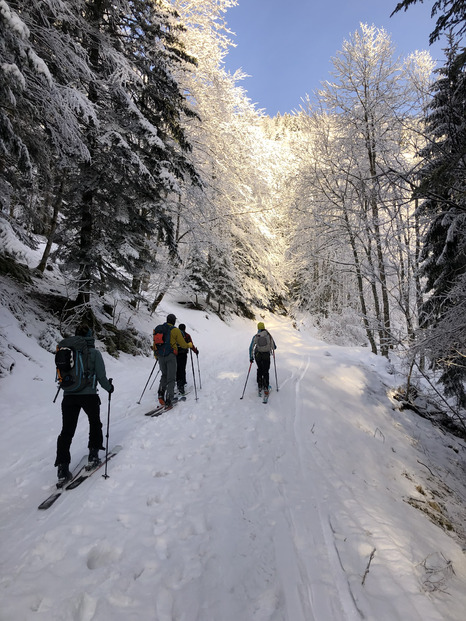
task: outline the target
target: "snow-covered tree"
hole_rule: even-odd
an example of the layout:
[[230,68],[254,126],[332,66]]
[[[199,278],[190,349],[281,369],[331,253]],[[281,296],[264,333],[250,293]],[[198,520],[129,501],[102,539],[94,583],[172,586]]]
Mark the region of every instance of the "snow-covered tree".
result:
[[[62,177],[59,171],[72,166],[75,160],[90,157],[81,132],[80,119],[94,116],[93,107],[79,87],[83,80],[90,77],[90,72],[79,46],[74,45],[71,37],[62,29],[55,27],[48,3],[33,0],[26,2],[0,0],[0,198],[2,210],[28,226],[31,222],[40,229],[41,201],[46,201],[40,189],[53,187],[56,175]],[[72,32],[76,27],[76,18],[66,4],[60,2],[59,18]]]
[[362,24],[360,30],[353,34],[333,60],[335,81],[323,83],[316,106],[305,107],[301,116],[302,127],[309,137],[301,147],[301,173],[297,185],[298,208],[305,212],[312,209],[323,266],[329,261],[335,266],[333,275],[340,274],[341,282],[345,282],[345,273],[352,272],[354,279],[354,309],[362,315],[366,333],[373,349],[387,355],[394,342],[404,337],[397,332],[402,318],[407,324],[406,331],[412,333],[416,309],[415,262],[414,257],[416,244],[410,184],[404,180],[412,166],[413,150],[411,133],[418,130],[413,124],[415,115],[420,112],[420,100],[412,78],[429,75],[432,65],[424,55],[412,58],[405,64],[396,59],[390,37],[383,31]]
[[[47,182],[37,162],[46,159],[49,169],[61,167],[66,174],[58,174],[58,188],[64,180],[67,201],[63,203],[57,236],[59,257],[66,271],[75,275],[81,298],[88,301],[91,290],[100,293],[110,288],[131,288],[155,263],[156,233],[163,230],[166,243],[173,244],[174,218],[167,206],[167,195],[180,192],[181,184],[197,181],[197,176],[186,155],[190,148],[182,126],[182,119],[195,115],[175,77],[175,73],[188,70],[196,62],[185,51],[178,38],[182,27],[172,5],[162,0],[141,1],[73,0],[67,3],[37,0],[8,2],[2,1],[1,18],[11,26],[9,35],[1,37],[8,63],[1,64],[10,77],[4,99],[16,104],[10,117],[4,114],[2,122],[10,130],[8,154],[23,152],[22,158],[38,181]],[[39,150],[39,142],[43,139],[43,154],[32,160],[29,153]],[[28,144],[33,138],[37,143],[33,150]],[[62,106],[54,106],[60,95]],[[34,114],[24,114],[30,108]]]
[[423,309],[423,326],[429,330],[425,345],[431,356],[443,369],[441,379],[448,395],[456,396],[461,406],[466,407],[466,394],[464,384],[466,377],[466,365],[463,360],[466,343],[464,339],[463,319],[456,309],[464,307],[466,276],[466,80],[465,65],[458,62],[458,46],[450,39],[446,65],[438,71],[440,77],[433,86],[433,96],[427,119],[427,129],[432,140],[421,152],[424,160],[418,175],[420,182],[416,195],[423,200],[420,205],[420,213],[428,218],[429,224],[423,247],[423,274],[426,278],[425,290],[429,295]]
[[[181,125],[181,116],[193,114],[173,76],[175,66],[194,62],[184,51],[176,36],[180,28],[176,15],[167,3],[161,1],[143,2],[87,2],[84,14],[86,29],[83,44],[89,58],[93,76],[87,85],[87,95],[96,108],[97,120],[87,125],[85,131],[91,159],[80,166],[62,230],[67,237],[61,257],[69,267],[78,268],[81,293],[85,299],[95,287],[121,286],[126,272],[128,281],[154,266],[154,245],[149,241],[158,227],[167,229],[167,240],[172,239],[173,219],[163,206],[168,192],[179,192],[179,181],[189,174],[195,180],[195,173],[183,154],[190,149]],[[115,265],[120,267],[117,279],[113,278]]]
[[[270,241],[270,222],[267,214],[272,213],[275,177],[270,169],[279,164],[276,143],[265,136],[262,113],[254,108],[243,89],[238,84],[243,76],[239,71],[232,75],[225,71],[222,61],[231,43],[231,36],[225,22],[225,12],[236,4],[236,0],[202,0],[195,2],[179,0],[174,2],[187,27],[182,37],[186,47],[197,59],[196,71],[184,75],[184,85],[199,117],[189,120],[186,127],[193,150],[191,157],[200,173],[203,189],[189,188],[183,198],[183,224],[190,232],[187,253],[187,283],[191,272],[193,282],[202,282],[206,289],[203,294],[210,299],[218,287],[218,276],[204,256],[207,249],[211,265],[222,265],[227,275],[233,307],[241,311],[253,305],[266,306],[272,304],[273,292],[280,287],[273,274],[270,263],[280,244],[276,243],[273,253]],[[202,279],[198,279],[199,264],[204,264]],[[192,260],[189,254],[204,257],[204,261]]]

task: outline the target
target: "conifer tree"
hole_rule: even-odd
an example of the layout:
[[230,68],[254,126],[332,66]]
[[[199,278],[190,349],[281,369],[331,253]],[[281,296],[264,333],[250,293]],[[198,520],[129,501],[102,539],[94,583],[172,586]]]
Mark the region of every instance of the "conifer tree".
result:
[[461,314],[453,312],[455,307],[464,305],[466,278],[466,79],[464,63],[459,62],[458,46],[450,39],[446,65],[438,71],[440,76],[433,88],[433,96],[427,119],[427,129],[431,139],[427,147],[421,153],[425,159],[419,174],[420,183],[417,195],[425,200],[420,205],[421,214],[428,218],[429,223],[422,254],[424,275],[426,279],[425,289],[429,296],[423,307],[423,326],[428,329],[427,347],[431,356],[442,368],[441,381],[445,384],[446,395],[455,396],[462,407],[466,406],[464,349],[466,345]]
[[[464,0],[433,0],[431,13],[432,17],[438,17],[434,29],[430,34],[428,42],[432,43],[439,39],[441,35],[447,32],[455,33],[456,37],[459,38],[466,33],[466,8]],[[402,10],[406,11],[411,6],[424,0],[403,0],[396,5],[392,15]],[[465,53],[463,48],[462,56]]]
[[[158,227],[167,230],[166,240],[173,239],[173,220],[163,207],[168,192],[179,192],[179,184],[186,175],[195,181],[195,172],[183,154],[190,148],[181,125],[182,115],[193,115],[172,75],[174,66],[195,62],[184,51],[176,36],[179,26],[176,13],[163,0],[120,2],[94,0],[87,3],[85,14],[86,29],[83,44],[91,63],[92,78],[87,85],[89,98],[97,112],[97,121],[87,125],[85,130],[91,158],[80,167],[63,227],[68,238],[61,257],[67,266],[79,268],[80,292],[83,300],[87,301],[91,290],[98,286],[100,290],[130,282],[133,275],[138,281],[143,272],[154,268],[154,249],[148,241]],[[115,265],[120,268],[117,279],[113,278]]]
[[81,133],[79,119],[93,115],[92,107],[82,92],[71,84],[79,86],[87,68],[80,50],[74,45],[68,33],[75,28],[74,18],[66,6],[61,7],[61,20],[68,32],[61,31],[54,26],[55,17],[46,2],[1,0],[0,6],[0,206],[31,229],[37,224],[40,215],[37,211],[42,187],[50,190],[56,174],[61,175],[60,170],[68,168],[75,159],[85,159],[89,154]]
[[66,273],[75,275],[81,300],[88,301],[91,292],[102,293],[110,288],[130,289],[132,282],[138,282],[155,264],[155,232],[174,248],[174,219],[167,196],[179,193],[181,184],[197,182],[196,171],[185,155],[191,150],[183,128],[183,120],[194,115],[175,76],[195,65],[195,60],[186,53],[177,37],[182,27],[173,6],[163,0],[99,0],[60,2],[52,0],[1,0],[0,20],[10,28],[0,35],[1,70],[8,78],[0,95],[0,124],[8,141],[6,150],[8,174],[2,175],[6,187],[20,166],[40,185],[52,187],[45,175],[48,170],[56,172],[61,185],[65,177],[58,172],[59,167],[66,171],[66,186],[59,191],[66,197],[57,234],[58,254]]

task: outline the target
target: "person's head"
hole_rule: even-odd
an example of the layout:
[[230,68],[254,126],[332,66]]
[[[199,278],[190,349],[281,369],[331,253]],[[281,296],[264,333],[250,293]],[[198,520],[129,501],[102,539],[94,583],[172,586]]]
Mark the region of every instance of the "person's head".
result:
[[167,317],[167,323],[174,325],[176,322],[176,316],[173,314],[168,314]]
[[92,337],[92,331],[88,324],[86,323],[82,323],[77,326],[75,333],[76,336],[88,337]]
[[257,325],[258,330],[265,330],[265,326],[263,322],[259,322]]
[[179,329],[183,331],[187,330],[186,329],[186,325],[181,323],[179,325]]

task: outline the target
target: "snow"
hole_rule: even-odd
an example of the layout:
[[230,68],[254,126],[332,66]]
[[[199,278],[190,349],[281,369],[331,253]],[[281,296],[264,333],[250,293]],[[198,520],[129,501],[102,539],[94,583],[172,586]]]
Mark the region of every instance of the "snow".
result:
[[29,30],[26,25],[19,17],[8,5],[4,0],[0,0],[0,11],[3,17],[8,24],[11,29],[18,33],[19,36],[24,39],[28,39],[30,34]]
[[[337,621],[369,620],[386,621],[464,620],[466,565],[464,549],[464,443],[409,411],[398,411],[389,391],[402,380],[393,375],[392,366],[366,349],[325,344],[301,323],[298,331],[287,318],[261,315],[277,344],[276,361],[278,389],[272,364],[271,379],[273,389],[267,406],[257,397],[253,366],[243,400],[241,396],[249,367],[248,348],[257,323],[237,318],[224,323],[215,316],[181,307],[173,300],[165,302],[156,318],[140,313],[132,319],[135,327],[147,333],[171,311],[185,324],[201,354],[194,362],[194,376],[188,359],[189,397],[158,419],[143,416],[155,403],[157,381],[137,404],[154,363],[151,357],[122,355],[117,360],[104,353],[108,376],[113,378],[116,389],[109,404],[107,392],[101,391],[104,432],[110,405],[109,446],[121,444],[123,449],[108,465],[108,480],[97,474],[75,490],[67,492],[46,512],[36,509],[55,487],[55,445],[61,422],[60,399],[53,403],[55,393],[53,356],[38,343],[50,345],[54,332],[25,296],[22,320],[12,313],[16,286],[4,279],[0,321],[0,341],[5,367],[15,366],[0,382],[3,430],[0,437],[1,621]],[[72,447],[72,466],[86,454],[88,425],[82,413]],[[449,532],[427,517],[427,508],[433,516],[450,520],[454,528]]]

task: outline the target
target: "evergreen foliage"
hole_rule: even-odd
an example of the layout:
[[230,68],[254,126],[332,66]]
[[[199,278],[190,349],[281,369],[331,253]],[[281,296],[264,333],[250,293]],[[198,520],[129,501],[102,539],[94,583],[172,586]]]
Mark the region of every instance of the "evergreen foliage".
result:
[[[198,183],[196,171],[185,155],[190,149],[182,124],[184,119],[195,116],[174,76],[175,66],[185,70],[196,62],[184,50],[177,37],[181,27],[176,13],[163,0],[103,2],[96,0],[83,4],[77,0],[66,4],[34,1],[8,3],[15,9],[1,14],[14,35],[2,37],[2,48],[10,61],[6,71],[11,87],[3,94],[13,112],[0,122],[10,130],[8,137],[10,168],[29,171],[36,183],[53,184],[60,168],[66,171],[66,201],[62,202],[57,234],[58,247],[56,253],[66,272],[74,274],[82,300],[88,301],[91,292],[100,293],[115,288],[131,289],[132,279],[154,268],[154,244],[150,241],[158,230],[165,230],[167,240],[173,240],[173,221],[165,206],[167,194],[179,191],[179,183]],[[5,175],[3,184],[11,186],[10,177]]]
[[464,354],[466,343],[464,339],[463,318],[457,309],[464,307],[466,276],[466,79],[465,66],[458,62],[458,47],[450,39],[451,45],[448,52],[446,65],[438,71],[440,76],[433,88],[433,98],[430,104],[427,120],[427,129],[431,140],[422,153],[425,160],[419,172],[420,185],[416,193],[423,200],[420,206],[420,213],[429,220],[429,225],[424,242],[422,272],[426,279],[425,289],[429,296],[423,306],[423,325],[429,332],[427,348],[431,356],[442,368],[441,380],[445,385],[447,394],[456,396],[462,407],[466,406],[466,394],[464,388],[466,369]]
[[[432,17],[438,16],[434,30],[430,33],[429,42],[432,43],[439,39],[442,34],[450,31],[455,32],[457,37],[461,37],[466,31],[466,5],[464,0],[435,0],[432,5],[432,9],[431,13]],[[406,11],[410,6],[415,4],[419,1],[422,3],[422,0],[403,0],[396,5],[392,15],[404,9]]]

